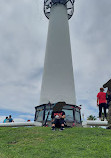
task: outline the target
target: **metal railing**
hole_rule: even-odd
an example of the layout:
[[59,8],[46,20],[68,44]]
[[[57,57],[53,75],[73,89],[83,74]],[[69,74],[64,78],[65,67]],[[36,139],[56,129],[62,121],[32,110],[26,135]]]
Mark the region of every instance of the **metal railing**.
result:
[[44,0],[44,12],[45,16],[49,19],[50,18],[50,14],[51,8],[53,5],[62,4],[66,6],[67,10],[68,19],[70,19],[72,16],[74,12],[74,4],[75,0]]

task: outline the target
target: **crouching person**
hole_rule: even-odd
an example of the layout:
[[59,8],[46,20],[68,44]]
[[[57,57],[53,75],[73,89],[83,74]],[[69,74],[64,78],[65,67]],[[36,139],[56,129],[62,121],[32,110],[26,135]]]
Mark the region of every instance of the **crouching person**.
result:
[[53,111],[51,116],[52,120],[52,130],[55,131],[55,127],[59,127],[60,125],[60,131],[64,130],[64,124],[65,112],[63,111]]

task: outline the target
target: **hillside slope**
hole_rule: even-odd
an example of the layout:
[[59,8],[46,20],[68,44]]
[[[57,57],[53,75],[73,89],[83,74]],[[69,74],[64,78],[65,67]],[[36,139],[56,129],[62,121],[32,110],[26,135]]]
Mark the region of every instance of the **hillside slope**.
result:
[[98,128],[68,128],[63,131],[53,131],[48,127],[35,127],[27,128],[29,127],[12,128],[8,128],[4,127],[6,128],[0,128],[0,158],[111,158],[111,131],[109,130]]

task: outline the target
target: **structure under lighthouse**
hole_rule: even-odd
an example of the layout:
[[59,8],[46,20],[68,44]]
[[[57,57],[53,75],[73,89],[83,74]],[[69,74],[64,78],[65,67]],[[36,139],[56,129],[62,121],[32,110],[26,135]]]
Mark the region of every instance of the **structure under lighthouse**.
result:
[[[76,122],[81,123],[80,113],[80,109],[76,104],[76,102],[74,80],[72,61],[71,48],[70,40],[69,27],[68,20],[72,17],[74,10],[74,0],[44,0],[44,10],[45,16],[49,19],[49,23],[47,40],[45,56],[44,67],[41,90],[40,99],[40,106],[35,107],[36,111],[35,116],[35,120],[45,122],[49,120],[50,123],[50,117],[52,109],[53,111],[53,106],[58,102],[65,102],[66,104],[63,108],[66,114],[66,119],[72,123]],[[67,116],[69,116],[69,120],[68,118]]]

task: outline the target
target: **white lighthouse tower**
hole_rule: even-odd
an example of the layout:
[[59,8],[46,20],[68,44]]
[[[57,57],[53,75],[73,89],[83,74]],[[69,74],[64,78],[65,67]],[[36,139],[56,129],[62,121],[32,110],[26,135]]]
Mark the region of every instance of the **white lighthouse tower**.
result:
[[63,101],[67,104],[74,105],[76,105],[75,89],[74,82],[73,68],[72,64],[71,47],[70,40],[69,27],[68,20],[72,17],[74,10],[74,0],[44,0],[44,12],[46,16],[49,20],[48,34],[47,39],[46,49],[45,56],[44,69],[43,73],[41,90],[40,99],[40,105],[49,103],[50,101],[52,104]]

